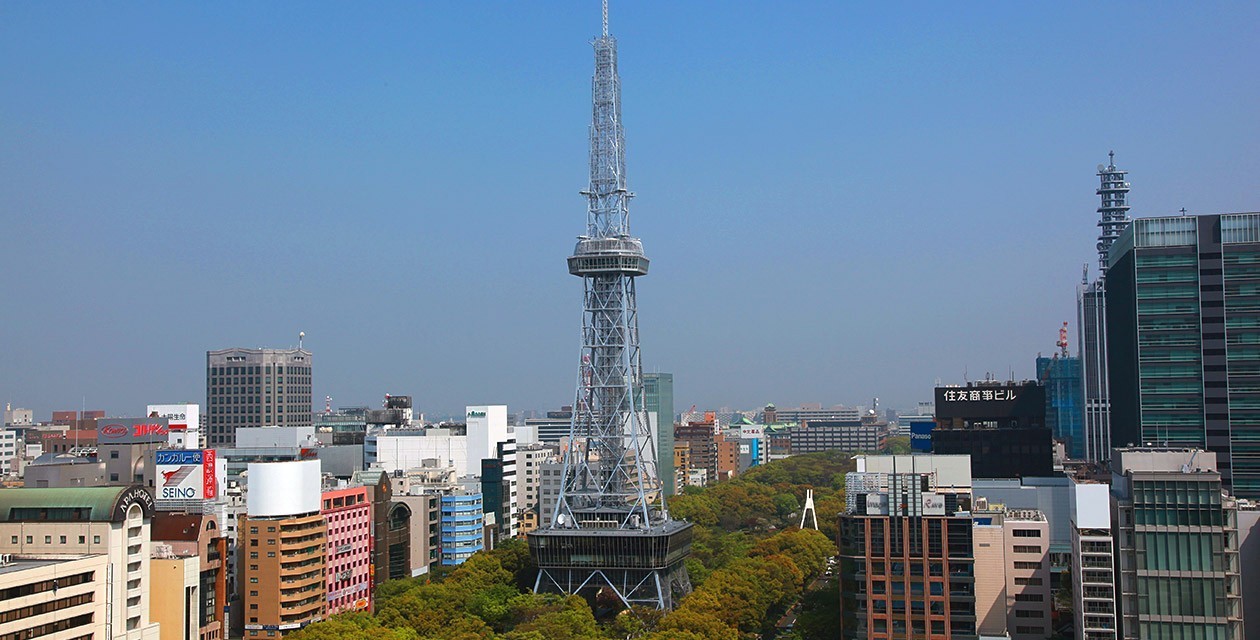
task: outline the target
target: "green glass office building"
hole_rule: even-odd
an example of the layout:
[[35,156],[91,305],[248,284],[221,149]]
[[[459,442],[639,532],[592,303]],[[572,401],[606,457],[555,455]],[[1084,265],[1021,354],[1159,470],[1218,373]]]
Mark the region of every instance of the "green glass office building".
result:
[[658,461],[657,470],[666,495],[675,495],[675,480],[673,451],[674,445],[674,406],[673,373],[643,373],[646,412],[655,416],[656,444]]
[[1260,212],[1135,219],[1110,249],[1106,294],[1106,310],[1112,447],[1151,445],[1203,448],[1216,453],[1223,484],[1235,496],[1260,499]]

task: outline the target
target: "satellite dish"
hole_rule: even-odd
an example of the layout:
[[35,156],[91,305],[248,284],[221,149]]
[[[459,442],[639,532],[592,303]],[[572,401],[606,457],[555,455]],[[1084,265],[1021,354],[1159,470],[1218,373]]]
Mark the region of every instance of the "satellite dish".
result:
[[1105,167],[1103,164],[1098,164],[1097,167],[1098,172],[1104,172],[1102,171],[1106,168]]

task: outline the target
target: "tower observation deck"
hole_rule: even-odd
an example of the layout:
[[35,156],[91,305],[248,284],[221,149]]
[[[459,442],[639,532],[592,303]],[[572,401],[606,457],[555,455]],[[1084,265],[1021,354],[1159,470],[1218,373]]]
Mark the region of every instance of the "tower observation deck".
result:
[[590,129],[590,185],[583,193],[588,202],[587,227],[568,260],[568,271],[584,281],[584,307],[580,360],[569,447],[564,456],[563,481],[553,512],[541,514],[543,526],[529,535],[530,554],[540,568],[534,591],[593,596],[602,591],[616,596],[623,604],[672,609],[677,599],[691,590],[684,562],[690,551],[692,524],[670,519],[657,470],[657,457],[647,413],[640,358],[635,279],[647,274],[649,264],[639,239],[630,236],[625,154],[616,40],[608,34],[607,0],[603,4],[603,35],[594,40],[595,70],[592,85],[592,123]]

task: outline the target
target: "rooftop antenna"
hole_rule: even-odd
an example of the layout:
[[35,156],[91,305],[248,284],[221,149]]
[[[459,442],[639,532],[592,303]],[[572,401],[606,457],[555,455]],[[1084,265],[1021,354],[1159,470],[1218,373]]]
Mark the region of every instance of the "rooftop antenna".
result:
[[1113,169],[1115,168],[1114,161],[1114,150],[1110,150],[1109,153],[1109,168]]
[[602,33],[603,37],[607,37],[609,33],[608,26],[608,0],[603,0],[602,5]]
[[1065,358],[1069,357],[1068,346],[1068,341],[1067,337],[1068,331],[1068,322],[1064,321],[1059,331],[1059,338],[1056,344],[1060,349],[1061,356]]
[[1183,207],[1179,210],[1182,216],[1185,216],[1187,212],[1187,208]]
[[1089,263],[1087,262],[1083,264],[1082,275],[1082,285],[1088,285],[1088,269]]
[[299,334],[299,350],[302,349],[303,341],[305,335],[304,331],[300,331]]

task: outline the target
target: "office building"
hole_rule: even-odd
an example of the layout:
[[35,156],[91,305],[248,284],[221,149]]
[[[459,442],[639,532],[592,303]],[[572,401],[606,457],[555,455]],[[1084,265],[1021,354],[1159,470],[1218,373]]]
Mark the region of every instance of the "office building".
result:
[[1100,197],[1097,245],[1099,275],[1091,282],[1088,275],[1088,263],[1084,266],[1082,281],[1077,289],[1078,352],[1082,360],[1083,409],[1083,430],[1086,460],[1095,462],[1106,461],[1110,455],[1111,445],[1106,316],[1106,278],[1109,266],[1109,253],[1112,246],[1129,223],[1129,183],[1125,180],[1127,172],[1116,168],[1112,151],[1107,165],[1098,165],[1099,186],[1095,192]]
[[689,448],[690,470],[703,470],[707,484],[712,484],[718,481],[718,464],[715,426],[713,414],[709,413],[704,421],[681,424],[675,427],[675,443],[686,444]]
[[1168,446],[1202,448],[1215,453],[1224,486],[1233,495],[1245,498],[1260,498],[1260,386],[1251,381],[1260,371],[1260,293],[1255,286],[1260,277],[1255,265],[1260,259],[1260,212],[1136,219],[1111,247],[1106,296],[1112,446],[1159,444]]
[[1085,412],[1082,399],[1084,387],[1080,358],[1057,354],[1051,357],[1038,357],[1036,361],[1037,380],[1045,387],[1046,398],[1045,421],[1054,438],[1063,443],[1068,457],[1074,460],[1085,460],[1085,448],[1083,423]]
[[15,408],[9,403],[6,404],[3,414],[3,421],[0,426],[9,427],[28,427],[34,425],[33,410],[22,408]]
[[240,427],[285,426],[312,426],[312,353],[303,349],[254,349],[233,348],[207,352],[206,403],[208,422],[207,447],[235,447],[235,432]]
[[[228,602],[227,579],[229,541],[225,529],[219,525],[219,519],[213,515],[172,513],[156,511],[150,531],[154,546],[161,545],[175,558],[196,559],[198,595],[190,610],[195,638],[202,640],[220,640],[227,637],[227,623],[224,611]],[[167,569],[174,575],[182,575],[173,562]],[[160,610],[163,606],[155,601],[153,611]],[[161,619],[154,615],[155,621],[161,623]]]
[[368,497],[368,488],[363,485],[324,490],[321,497],[322,505],[321,511],[327,527],[326,568],[326,582],[328,615],[349,611],[367,611],[373,608],[373,590],[371,561],[376,540],[372,533],[372,506]]
[[150,529],[154,508],[151,493],[138,486],[127,487],[57,488],[40,489],[34,488],[0,489],[0,553],[35,558],[60,558],[87,555],[105,555],[106,569],[100,579],[105,586],[105,627],[113,640],[159,640],[159,626],[151,620]]
[[[1006,635],[1015,640],[1045,640],[1053,631],[1049,549],[1049,525],[1045,514],[1035,510],[1009,508],[977,497],[972,512],[976,575],[985,577],[976,582],[978,632],[982,635]],[[1005,580],[995,579],[1002,574]]]
[[662,483],[662,489],[668,496],[675,493],[675,481],[671,454],[674,446],[674,431],[675,419],[673,373],[643,373],[645,405],[654,436],[655,450],[658,460],[657,470]]
[[5,556],[0,562],[0,637],[9,640],[41,639],[54,640],[111,638],[107,621],[107,556],[98,554],[32,558],[21,556]]
[[931,433],[933,454],[970,455],[973,475],[978,478],[1011,478],[1029,476],[1049,477],[1053,472],[1052,434],[1045,424],[1046,397],[1045,388],[1035,382],[1007,383],[985,381],[968,383],[965,387],[936,387],[936,426]]
[[200,564],[198,555],[189,553],[177,554],[168,545],[156,543],[151,546],[150,575],[152,584],[151,597],[151,619],[159,628],[160,640],[189,640],[200,637],[198,614],[199,604],[202,599],[200,579]]
[[441,563],[444,567],[462,564],[475,553],[484,549],[484,522],[483,499],[479,489],[481,483],[471,478],[462,478],[457,486],[451,488],[442,494],[440,499]]
[[326,557],[327,527],[321,511],[321,482],[319,461],[253,463],[248,467],[247,511],[237,519],[237,587],[243,608],[243,638],[273,637],[327,617]]
[[857,472],[846,474],[846,508],[839,521],[840,639],[864,640],[868,638],[913,638],[978,639],[977,621],[976,566],[973,543],[973,522],[966,512],[970,507],[970,465],[965,456],[858,456]]
[[815,419],[807,420],[798,425],[788,427],[792,455],[796,455],[834,450],[839,451],[876,453],[884,449],[887,443],[888,427],[886,422],[863,418],[853,420],[841,420]]
[[1070,527],[1072,551],[1072,588],[1075,637],[1081,640],[1114,640],[1116,636],[1115,556],[1110,505],[1110,489],[1109,484],[1083,477],[1073,477],[1070,488]]
[[788,423],[800,423],[806,421],[839,421],[851,423],[857,423],[862,417],[860,409],[840,406],[825,409],[818,405],[809,405],[796,408],[777,408],[772,404],[765,407],[763,422],[767,424]]
[[1111,457],[1111,516],[1115,546],[1119,601],[1118,638],[1137,640],[1156,640],[1180,638],[1209,638],[1215,640],[1242,640],[1243,624],[1236,501],[1224,491],[1221,475],[1216,469],[1217,458],[1215,452],[1192,449],[1160,448],[1116,448]]
[[533,433],[532,441],[542,443],[558,443],[570,435],[573,411],[571,406],[565,406],[557,411],[548,411],[544,418],[529,418],[524,420],[524,424],[529,432]]
[[385,580],[406,578],[410,572],[411,508],[393,500],[393,488],[389,474],[378,468],[354,472],[350,483],[365,486],[372,511],[372,534],[375,540],[372,556],[374,587],[379,587]]

